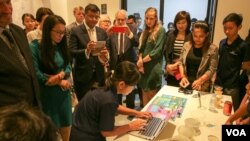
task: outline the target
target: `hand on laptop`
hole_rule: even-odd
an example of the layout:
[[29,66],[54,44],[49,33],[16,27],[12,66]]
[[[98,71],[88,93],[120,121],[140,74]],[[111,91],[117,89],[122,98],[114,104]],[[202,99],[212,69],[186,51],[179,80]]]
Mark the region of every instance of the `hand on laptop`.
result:
[[138,112],[138,114],[136,116],[137,118],[148,119],[152,118],[152,114],[149,112]]
[[146,127],[147,121],[142,119],[141,119],[138,119],[134,120],[130,123],[129,124],[130,131],[140,130],[144,130],[145,125]]

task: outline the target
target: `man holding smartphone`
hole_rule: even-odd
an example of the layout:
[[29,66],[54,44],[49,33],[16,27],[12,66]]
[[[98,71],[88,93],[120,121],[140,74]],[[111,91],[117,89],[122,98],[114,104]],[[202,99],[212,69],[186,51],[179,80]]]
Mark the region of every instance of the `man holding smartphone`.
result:
[[[110,53],[110,70],[114,70],[117,64],[123,61],[129,61],[135,63],[136,63],[137,57],[134,47],[138,45],[138,39],[136,35],[136,28],[130,25],[127,25],[127,12],[124,10],[119,10],[116,14],[115,18],[116,22],[114,26],[110,29],[109,33],[110,33],[109,39],[107,42],[107,48],[109,49]],[[126,104],[128,108],[132,108],[132,109],[136,106],[134,105],[135,95],[133,91],[132,94],[129,94],[126,99]],[[122,96],[123,95],[119,96],[119,102],[121,105],[122,101]]]
[[105,71],[104,67],[108,61],[109,55],[108,51],[105,46],[104,46],[99,55],[94,55],[93,53],[95,50],[97,41],[107,41],[107,36],[106,32],[102,29],[96,26],[100,17],[100,9],[94,4],[88,4],[85,8],[85,16],[84,23],[76,27],[72,28],[70,36],[69,45],[71,52],[75,58],[76,62],[75,63],[75,72],[73,76],[74,80],[74,86],[77,97],[79,101],[92,87],[104,86],[105,75]]

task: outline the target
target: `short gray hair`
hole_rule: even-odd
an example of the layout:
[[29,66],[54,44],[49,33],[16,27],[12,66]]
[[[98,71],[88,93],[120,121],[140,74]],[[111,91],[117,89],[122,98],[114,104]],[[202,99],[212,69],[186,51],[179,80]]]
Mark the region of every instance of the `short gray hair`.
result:
[[115,15],[115,19],[119,13],[120,15],[120,13],[124,15],[127,20],[128,16],[128,15],[126,10],[122,9],[120,11],[119,9]]

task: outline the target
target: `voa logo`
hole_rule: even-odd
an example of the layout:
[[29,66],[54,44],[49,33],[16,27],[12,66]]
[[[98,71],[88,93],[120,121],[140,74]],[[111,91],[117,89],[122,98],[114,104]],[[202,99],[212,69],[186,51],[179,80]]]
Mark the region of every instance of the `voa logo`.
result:
[[246,133],[244,129],[239,129],[241,130],[237,129],[226,129],[227,135],[229,136],[233,135],[231,136],[246,136]]

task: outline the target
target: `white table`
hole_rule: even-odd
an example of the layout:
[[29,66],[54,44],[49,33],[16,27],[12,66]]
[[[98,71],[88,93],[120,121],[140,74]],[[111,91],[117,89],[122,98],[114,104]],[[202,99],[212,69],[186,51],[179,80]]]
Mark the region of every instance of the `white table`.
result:
[[[178,92],[178,87],[173,87],[165,85],[161,89],[157,94],[143,109],[144,111],[149,106],[156,97],[156,96],[160,96],[164,94],[178,96],[187,98],[187,101],[186,106],[182,114],[181,118],[176,118],[174,122],[171,118],[161,133],[156,140],[162,141],[177,135],[179,134],[178,131],[179,127],[183,126],[185,125],[184,121],[188,118],[196,118],[200,120],[202,124],[201,125],[199,129],[201,133],[201,134],[197,136],[193,136],[192,141],[208,141],[208,136],[212,135],[213,136],[217,137],[220,141],[222,137],[221,132],[222,126],[220,125],[224,124],[228,117],[223,114],[223,109],[217,109],[216,107],[217,113],[209,111],[209,102],[212,95],[210,94],[202,94],[201,96],[201,100],[202,106],[205,108],[198,108],[199,106],[199,99],[194,97],[197,93],[197,91],[194,91],[192,95],[187,95]],[[140,138],[134,136],[129,134],[124,135],[116,138],[115,140],[120,141],[145,141],[144,139]],[[225,101],[231,101],[231,97],[229,96],[223,95],[222,99],[223,103]]]

